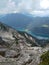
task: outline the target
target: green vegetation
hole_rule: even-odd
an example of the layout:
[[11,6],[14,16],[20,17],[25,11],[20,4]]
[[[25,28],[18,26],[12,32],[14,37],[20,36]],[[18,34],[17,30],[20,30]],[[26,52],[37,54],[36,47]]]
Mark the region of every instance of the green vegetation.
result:
[[46,52],[42,55],[41,55],[40,59],[41,57],[41,61],[39,65],[49,65],[49,51]]

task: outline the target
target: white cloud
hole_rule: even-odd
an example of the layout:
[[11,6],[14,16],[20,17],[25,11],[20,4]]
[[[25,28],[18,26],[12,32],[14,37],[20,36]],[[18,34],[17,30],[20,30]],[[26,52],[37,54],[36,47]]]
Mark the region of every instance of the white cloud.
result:
[[[7,14],[7,13],[17,13],[20,12],[20,13],[28,13],[34,15],[34,16],[46,16],[46,15],[49,15],[49,10],[47,10],[49,8],[49,0],[42,0],[40,1],[40,0],[20,0],[18,1],[18,4],[16,0],[6,0],[6,6],[4,8],[0,9],[0,14]],[[40,10],[40,9],[43,9],[43,10]],[[45,11],[46,8],[46,11]],[[17,3],[17,4],[16,3]],[[46,4],[46,5],[45,5]],[[43,11],[44,10],[44,11]]]
[[30,13],[31,14],[36,17],[37,16],[41,16],[39,17],[45,16],[49,16],[49,10],[44,10],[46,11],[42,10],[44,11],[39,10],[35,10]]
[[19,5],[16,5],[17,7],[16,11],[17,10],[20,12],[30,12],[32,10],[32,6],[33,2],[32,0],[26,0],[28,1],[24,0],[20,0],[22,1],[17,4]]
[[44,9],[49,9],[49,0],[42,0],[40,4],[41,8]]
[[40,14],[44,13],[44,11],[36,10],[35,10],[31,12],[33,13],[31,14]]
[[16,6],[14,1],[10,0],[7,2],[7,7],[15,7]]
[[1,14],[5,14],[14,12],[16,9],[16,5],[14,1],[10,0],[8,0],[6,4],[6,7],[2,8],[0,11]]
[[35,4],[33,0],[21,0],[17,5],[16,2],[13,0],[8,0],[6,3],[6,7],[4,7],[4,8],[0,10],[0,13],[10,13],[15,12],[13,13],[20,12],[29,12],[27,13],[33,12],[31,11],[35,8],[33,4],[34,3]]

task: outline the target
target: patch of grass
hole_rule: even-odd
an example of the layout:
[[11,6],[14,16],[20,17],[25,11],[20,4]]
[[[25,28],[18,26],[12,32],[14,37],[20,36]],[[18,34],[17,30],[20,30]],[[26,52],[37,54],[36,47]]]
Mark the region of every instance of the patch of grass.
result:
[[41,57],[41,61],[39,65],[49,65],[49,51],[46,52],[42,55],[41,55],[40,59]]

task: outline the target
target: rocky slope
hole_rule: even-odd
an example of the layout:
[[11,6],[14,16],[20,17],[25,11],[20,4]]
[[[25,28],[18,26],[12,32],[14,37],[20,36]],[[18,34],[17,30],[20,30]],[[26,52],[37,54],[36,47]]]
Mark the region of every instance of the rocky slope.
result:
[[[34,37],[33,37],[25,32],[17,31],[13,29],[10,27],[0,22],[0,65],[38,65],[38,63],[40,62],[40,57],[44,51],[45,52],[45,51],[49,50],[49,44],[48,43],[49,43],[49,41],[48,40],[39,40]],[[42,43],[42,45],[41,44]],[[44,44],[44,43],[46,43]],[[42,46],[42,45],[44,45]],[[47,41],[48,41],[48,42]],[[43,47],[44,46],[44,47]]]

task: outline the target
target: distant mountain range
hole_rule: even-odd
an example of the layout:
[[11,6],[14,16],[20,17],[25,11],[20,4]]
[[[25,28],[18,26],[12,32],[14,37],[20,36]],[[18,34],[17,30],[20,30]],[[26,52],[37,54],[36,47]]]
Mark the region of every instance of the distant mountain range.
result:
[[[28,32],[30,31],[32,33],[36,34],[37,35],[41,36],[41,35],[45,37],[45,36],[48,36],[49,37],[49,17],[32,17],[32,16],[29,16],[24,14],[20,14],[20,13],[7,14],[4,16],[0,18],[0,21],[2,22],[9,25],[10,26],[16,29],[16,30],[22,30]],[[43,25],[47,25],[47,27],[42,27]],[[45,35],[45,36],[44,36]]]
[[29,23],[33,21],[32,17],[26,16],[28,15],[21,14],[17,13],[19,14],[15,13],[17,14],[8,14],[5,16],[1,18],[0,17],[0,21],[2,21],[4,23],[9,25],[10,26],[11,26],[16,29],[27,28],[25,27],[29,24],[31,24]]

